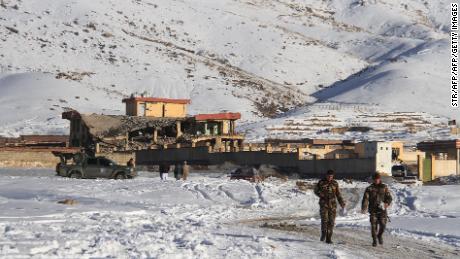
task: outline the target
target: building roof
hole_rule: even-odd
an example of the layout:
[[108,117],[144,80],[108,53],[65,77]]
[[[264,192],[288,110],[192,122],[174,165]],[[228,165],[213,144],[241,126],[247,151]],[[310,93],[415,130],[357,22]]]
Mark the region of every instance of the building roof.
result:
[[159,128],[163,127],[176,125],[176,121],[180,121],[187,120],[187,118],[173,118],[157,117],[139,116],[117,115],[84,114],[81,114],[77,111],[73,110],[62,113],[62,118],[70,120],[73,119],[81,119],[83,123],[87,126],[91,135],[98,137],[114,137],[126,134],[127,133],[149,127],[155,128],[155,127]]
[[455,139],[457,140],[443,140],[431,141],[421,142],[417,144],[417,148],[420,150],[425,151],[440,151],[450,149],[460,149],[460,139]]
[[190,99],[174,99],[166,98],[148,97],[129,97],[131,98],[126,98],[122,100],[123,103],[136,101],[147,102],[160,102],[167,103],[186,104],[190,104]]
[[26,142],[39,143],[58,142],[67,142],[69,137],[68,135],[21,135],[20,138],[21,141]]
[[266,138],[264,143],[284,143],[301,144],[322,145],[353,145],[353,143],[349,140],[339,140],[319,139],[312,139],[308,138],[298,139],[290,139],[270,138]]
[[138,116],[116,115],[107,115],[89,114],[91,115],[82,114],[81,116],[83,121],[88,128],[91,134],[98,137],[113,137],[123,135],[130,132],[150,127],[155,128],[162,128],[168,126],[172,126],[176,125],[176,121],[184,120],[187,118],[176,118],[154,117]]
[[214,114],[200,114],[193,116],[196,118],[194,119],[200,121],[207,120],[236,120],[241,118],[241,114],[239,113],[216,113]]

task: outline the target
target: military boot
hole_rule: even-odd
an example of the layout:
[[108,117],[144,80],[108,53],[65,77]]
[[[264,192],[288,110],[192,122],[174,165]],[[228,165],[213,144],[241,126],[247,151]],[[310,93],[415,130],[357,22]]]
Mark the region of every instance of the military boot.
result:
[[320,239],[320,241],[325,241],[326,237],[327,233],[326,235],[326,231],[322,231]]
[[326,243],[330,244],[334,243],[332,241],[332,231],[328,231],[327,234],[326,239]]
[[372,246],[375,247],[377,246],[377,241],[378,240],[374,239],[373,240]]
[[383,239],[382,234],[379,234],[378,237],[378,241],[380,245],[383,245]]

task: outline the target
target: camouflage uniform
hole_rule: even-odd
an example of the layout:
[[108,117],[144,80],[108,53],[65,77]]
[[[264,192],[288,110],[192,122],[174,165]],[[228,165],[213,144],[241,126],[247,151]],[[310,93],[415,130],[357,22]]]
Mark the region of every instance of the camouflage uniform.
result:
[[370,217],[371,228],[371,232],[373,240],[373,244],[375,247],[378,238],[380,244],[383,244],[382,236],[386,226],[388,215],[387,217],[387,212],[384,207],[384,203],[390,205],[392,201],[392,197],[387,186],[383,183],[377,184],[373,183],[368,187],[366,189],[363,197],[362,204],[362,211],[368,210]]
[[341,207],[345,207],[345,203],[341,195],[337,181],[333,180],[329,181],[327,179],[323,179],[318,182],[315,188],[314,193],[320,198],[319,203],[320,207],[321,223],[321,241],[324,241],[326,238],[326,242],[330,243],[333,232],[335,222],[337,205],[337,199]]

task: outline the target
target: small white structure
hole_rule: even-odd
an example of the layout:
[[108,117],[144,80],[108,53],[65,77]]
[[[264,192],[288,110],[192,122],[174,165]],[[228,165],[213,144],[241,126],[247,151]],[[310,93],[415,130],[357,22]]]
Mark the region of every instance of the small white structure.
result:
[[381,172],[387,174],[391,176],[392,160],[392,146],[391,142],[373,141],[366,141],[364,142],[360,142],[355,145],[355,153],[357,153],[359,158],[375,158],[375,167],[376,165],[375,171]]

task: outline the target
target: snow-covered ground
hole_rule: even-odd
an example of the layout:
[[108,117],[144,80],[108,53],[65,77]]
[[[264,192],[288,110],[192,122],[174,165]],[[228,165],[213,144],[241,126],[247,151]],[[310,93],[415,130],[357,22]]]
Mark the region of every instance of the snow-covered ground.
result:
[[[160,181],[157,173],[142,172],[138,178],[124,181],[108,180],[84,180],[56,177],[51,170],[0,169],[0,257],[13,258],[220,258],[405,258],[410,256],[420,258],[435,256],[455,258],[460,255],[460,230],[456,226],[460,225],[459,185],[411,187],[395,184],[391,186],[396,201],[391,208],[391,219],[384,249],[370,247],[367,216],[359,213],[360,199],[366,183],[340,183],[347,203],[347,215],[342,214],[337,218],[336,245],[327,245],[318,241],[317,231],[319,227],[317,199],[311,190],[304,192],[298,191],[293,180],[270,179],[262,183],[252,183],[245,181],[229,181],[223,171],[192,172],[189,181]],[[65,199],[75,199],[79,204],[65,205],[56,203]],[[299,231],[286,230],[286,226],[299,227]]]

